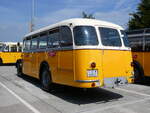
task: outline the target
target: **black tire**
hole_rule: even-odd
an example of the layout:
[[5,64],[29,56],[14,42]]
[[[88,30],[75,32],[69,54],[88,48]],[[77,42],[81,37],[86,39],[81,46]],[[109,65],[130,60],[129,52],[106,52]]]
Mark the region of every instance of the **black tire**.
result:
[[46,68],[42,69],[41,77],[41,81],[42,89],[46,91],[51,91],[53,89],[53,85],[50,71],[49,71],[48,67],[44,67]]
[[22,66],[21,62],[17,62],[16,65],[17,71],[17,75],[20,76],[22,75]]
[[0,57],[0,65],[4,64],[3,63],[2,59]]

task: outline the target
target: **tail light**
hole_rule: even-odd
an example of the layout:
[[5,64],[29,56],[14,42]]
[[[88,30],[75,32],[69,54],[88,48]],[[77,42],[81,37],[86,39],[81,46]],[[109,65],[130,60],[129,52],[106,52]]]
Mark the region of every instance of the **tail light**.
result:
[[133,59],[137,59],[137,55],[133,55]]
[[96,63],[94,62],[92,62],[91,65],[92,68],[95,68],[96,67]]

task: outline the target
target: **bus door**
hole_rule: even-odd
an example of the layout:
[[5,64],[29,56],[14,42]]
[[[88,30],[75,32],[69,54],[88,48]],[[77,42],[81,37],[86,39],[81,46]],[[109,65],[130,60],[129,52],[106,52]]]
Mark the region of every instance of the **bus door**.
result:
[[59,52],[58,59],[58,66],[59,80],[64,83],[72,83],[70,82],[74,80],[73,71],[73,46],[72,35],[71,30],[70,28],[66,26],[62,26],[61,28],[60,26],[60,41],[61,51]]
[[24,52],[23,55],[23,73],[29,75],[31,75],[31,62],[32,54],[29,52]]
[[102,51],[102,66],[103,64],[102,68],[104,79],[104,85],[107,84],[109,88],[109,84],[110,86],[110,87],[114,84],[112,80],[115,79],[113,80],[117,79],[114,77],[125,76],[125,68],[127,67],[123,67],[126,65],[124,65],[126,61],[127,60],[123,58],[127,58],[126,57],[124,53],[123,55],[124,51],[121,51],[120,48],[122,45],[120,37],[118,30],[110,28],[106,28],[100,27],[102,28],[99,28],[102,45],[104,46],[104,49]]
[[143,66],[145,76],[150,76],[150,68],[149,70],[150,64],[150,60],[149,62],[150,56],[150,36],[146,36],[148,37],[145,37],[145,45],[143,55],[144,53],[143,57],[145,58],[143,58],[144,68]]
[[38,66],[38,53],[36,52],[31,52],[30,60],[31,59],[32,59],[31,62],[31,64],[30,64],[32,68],[32,70],[30,70],[32,76],[36,78],[38,78],[39,74],[38,71],[39,73]]
[[53,78],[52,78],[54,82],[57,82],[59,78],[58,69],[58,55],[60,50],[58,49],[60,49],[60,45],[59,41],[60,41],[59,29],[58,28],[54,28],[56,29],[53,29],[49,31],[48,40],[48,47],[46,51],[47,51],[46,53],[46,55],[47,53],[46,58],[48,62],[50,67],[51,73],[53,76]]
[[33,74],[30,74],[36,78],[38,78],[39,74],[38,63],[38,56],[39,52],[37,51],[38,49],[38,38],[37,37],[39,36],[34,36],[31,40],[31,60],[32,58],[31,62],[31,66],[32,68],[31,73]]
[[23,73],[29,75],[31,75],[31,68],[32,70],[31,64],[32,58],[31,60],[32,56],[30,49],[30,45],[31,41],[29,40],[27,40],[24,42],[25,44],[23,55]]
[[124,74],[125,72],[125,68],[127,67],[124,67],[125,62],[124,64],[125,61],[126,63],[126,59],[124,59],[125,57],[123,53],[123,51],[117,50],[104,50],[102,51],[103,67],[103,74],[105,78],[110,78],[111,76],[115,77],[122,76],[126,75]]

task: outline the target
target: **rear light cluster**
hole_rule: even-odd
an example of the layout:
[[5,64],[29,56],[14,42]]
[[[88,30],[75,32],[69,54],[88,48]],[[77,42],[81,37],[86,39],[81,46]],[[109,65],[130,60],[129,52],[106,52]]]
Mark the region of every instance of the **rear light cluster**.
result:
[[137,55],[133,55],[133,59],[137,59],[138,56]]

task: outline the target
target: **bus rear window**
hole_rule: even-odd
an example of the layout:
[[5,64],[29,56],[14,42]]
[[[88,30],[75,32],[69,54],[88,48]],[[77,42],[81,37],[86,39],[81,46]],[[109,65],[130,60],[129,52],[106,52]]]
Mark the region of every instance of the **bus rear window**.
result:
[[95,28],[91,26],[76,26],[73,31],[74,33],[74,37],[75,43],[77,46],[92,45],[98,45],[98,38],[97,37]]
[[100,27],[99,30],[101,37],[102,44],[105,46],[109,46],[120,47],[122,45],[121,42],[120,36],[118,31],[116,29],[108,28]]

